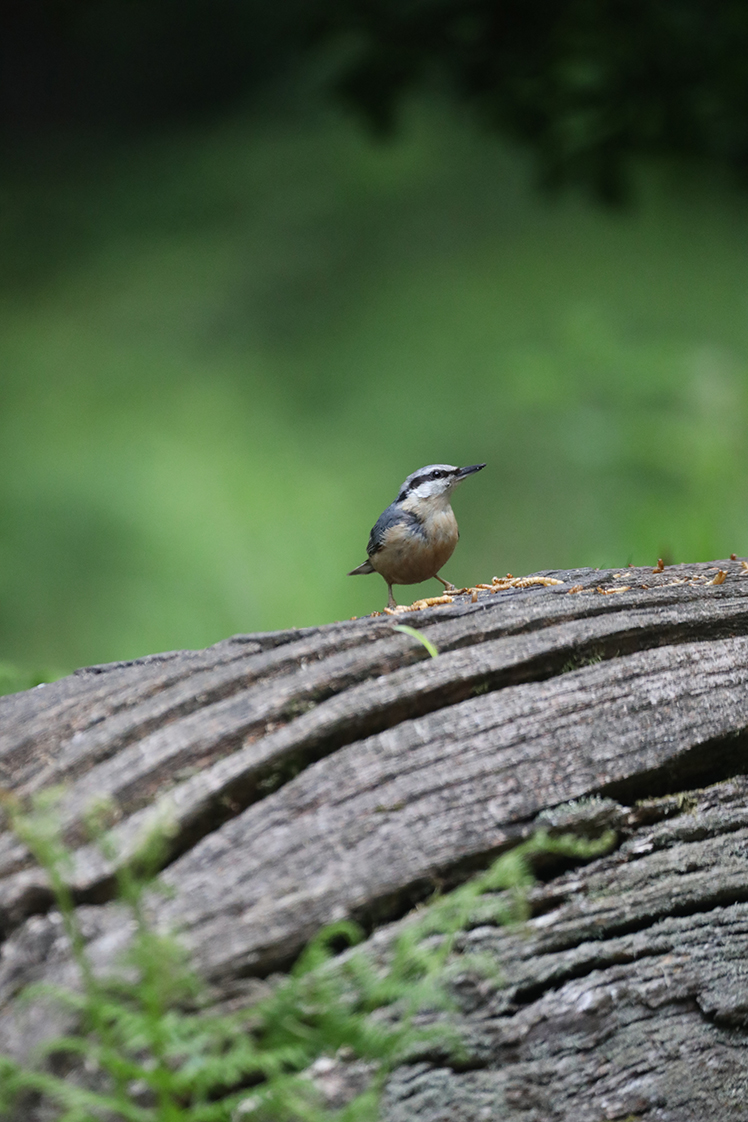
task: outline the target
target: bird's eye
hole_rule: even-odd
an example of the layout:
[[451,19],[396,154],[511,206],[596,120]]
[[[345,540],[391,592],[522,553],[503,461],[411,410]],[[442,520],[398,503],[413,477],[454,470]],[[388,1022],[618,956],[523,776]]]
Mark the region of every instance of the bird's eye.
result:
[[445,473],[440,470],[436,470],[431,473],[432,479],[436,479],[443,478]]

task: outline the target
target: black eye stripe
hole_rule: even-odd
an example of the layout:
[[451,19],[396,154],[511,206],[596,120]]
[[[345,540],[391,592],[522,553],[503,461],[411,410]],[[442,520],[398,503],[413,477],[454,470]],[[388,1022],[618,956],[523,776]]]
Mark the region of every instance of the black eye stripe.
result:
[[434,471],[419,477],[412,481],[411,488],[414,489],[427,482],[445,477],[447,473],[443,471],[440,470]]

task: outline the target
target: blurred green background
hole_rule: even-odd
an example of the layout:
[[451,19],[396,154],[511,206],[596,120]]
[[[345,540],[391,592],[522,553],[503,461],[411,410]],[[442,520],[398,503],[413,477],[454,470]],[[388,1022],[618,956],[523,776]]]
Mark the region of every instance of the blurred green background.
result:
[[[480,130],[465,110],[434,92],[406,100],[398,132],[384,144],[318,92],[318,83],[293,82],[209,114],[128,130],[50,130],[5,161],[0,183],[0,692],[84,665],[181,647],[202,647],[237,632],[316,624],[382,609],[387,591],[380,577],[345,577],[364,557],[369,528],[409,472],[431,461],[489,464],[454,497],[463,539],[443,575],[460,584],[548,568],[713,559],[748,552],[748,198],[706,168],[635,170],[636,204],[612,211],[575,188],[553,199],[538,191],[529,157],[499,136]],[[400,593],[400,600],[440,591],[434,581]]]

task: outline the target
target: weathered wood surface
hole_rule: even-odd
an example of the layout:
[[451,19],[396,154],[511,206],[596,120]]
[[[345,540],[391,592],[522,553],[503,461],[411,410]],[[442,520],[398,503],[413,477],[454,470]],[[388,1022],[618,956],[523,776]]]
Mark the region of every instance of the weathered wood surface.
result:
[[[72,879],[96,959],[105,963],[128,935],[111,897],[112,869],[83,839],[80,819],[95,796],[114,799],[120,843],[127,853],[155,813],[173,823],[173,844],[164,876],[174,895],[153,901],[156,922],[179,928],[219,999],[238,993],[255,978],[285,967],[320,925],[350,914],[376,930],[403,915],[437,885],[455,883],[533,830],[538,815],[576,798],[602,794],[621,839],[613,855],[554,879],[534,893],[535,916],[521,933],[478,927],[465,940],[498,956],[507,985],[497,992],[466,984],[464,1022],[471,1070],[454,1071],[436,1058],[401,1068],[390,1082],[382,1111],[391,1121],[496,1118],[540,1122],[546,1119],[748,1119],[748,971],[744,966],[748,938],[748,786],[748,573],[738,561],[665,568],[557,573],[563,585],[481,594],[401,618],[383,616],[299,631],[236,637],[204,652],[182,652],[82,671],[60,682],[0,700],[0,785],[24,795],[63,781],[65,829],[77,852]],[[0,832],[0,1050],[21,1054],[47,1029],[13,1004],[19,988],[32,978],[69,979],[73,974],[44,877],[20,842]],[[434,661],[416,640],[392,630],[401,621],[418,626],[440,650]],[[670,795],[717,782],[718,786],[680,802]]]

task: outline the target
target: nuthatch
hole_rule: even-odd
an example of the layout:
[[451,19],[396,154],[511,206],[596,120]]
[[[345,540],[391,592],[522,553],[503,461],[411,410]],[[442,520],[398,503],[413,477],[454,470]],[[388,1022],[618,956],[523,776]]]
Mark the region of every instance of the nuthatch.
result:
[[413,584],[435,577],[448,589],[453,589],[452,585],[439,576],[438,572],[451,556],[459,538],[457,522],[450,504],[451,492],[464,478],[484,468],[485,463],[460,468],[444,464],[433,464],[422,468],[408,476],[402,485],[397,498],[381,515],[372,529],[367,547],[368,560],[347,575],[369,574],[376,571],[382,575],[388,586],[388,609],[397,608],[392,589],[393,584]]

